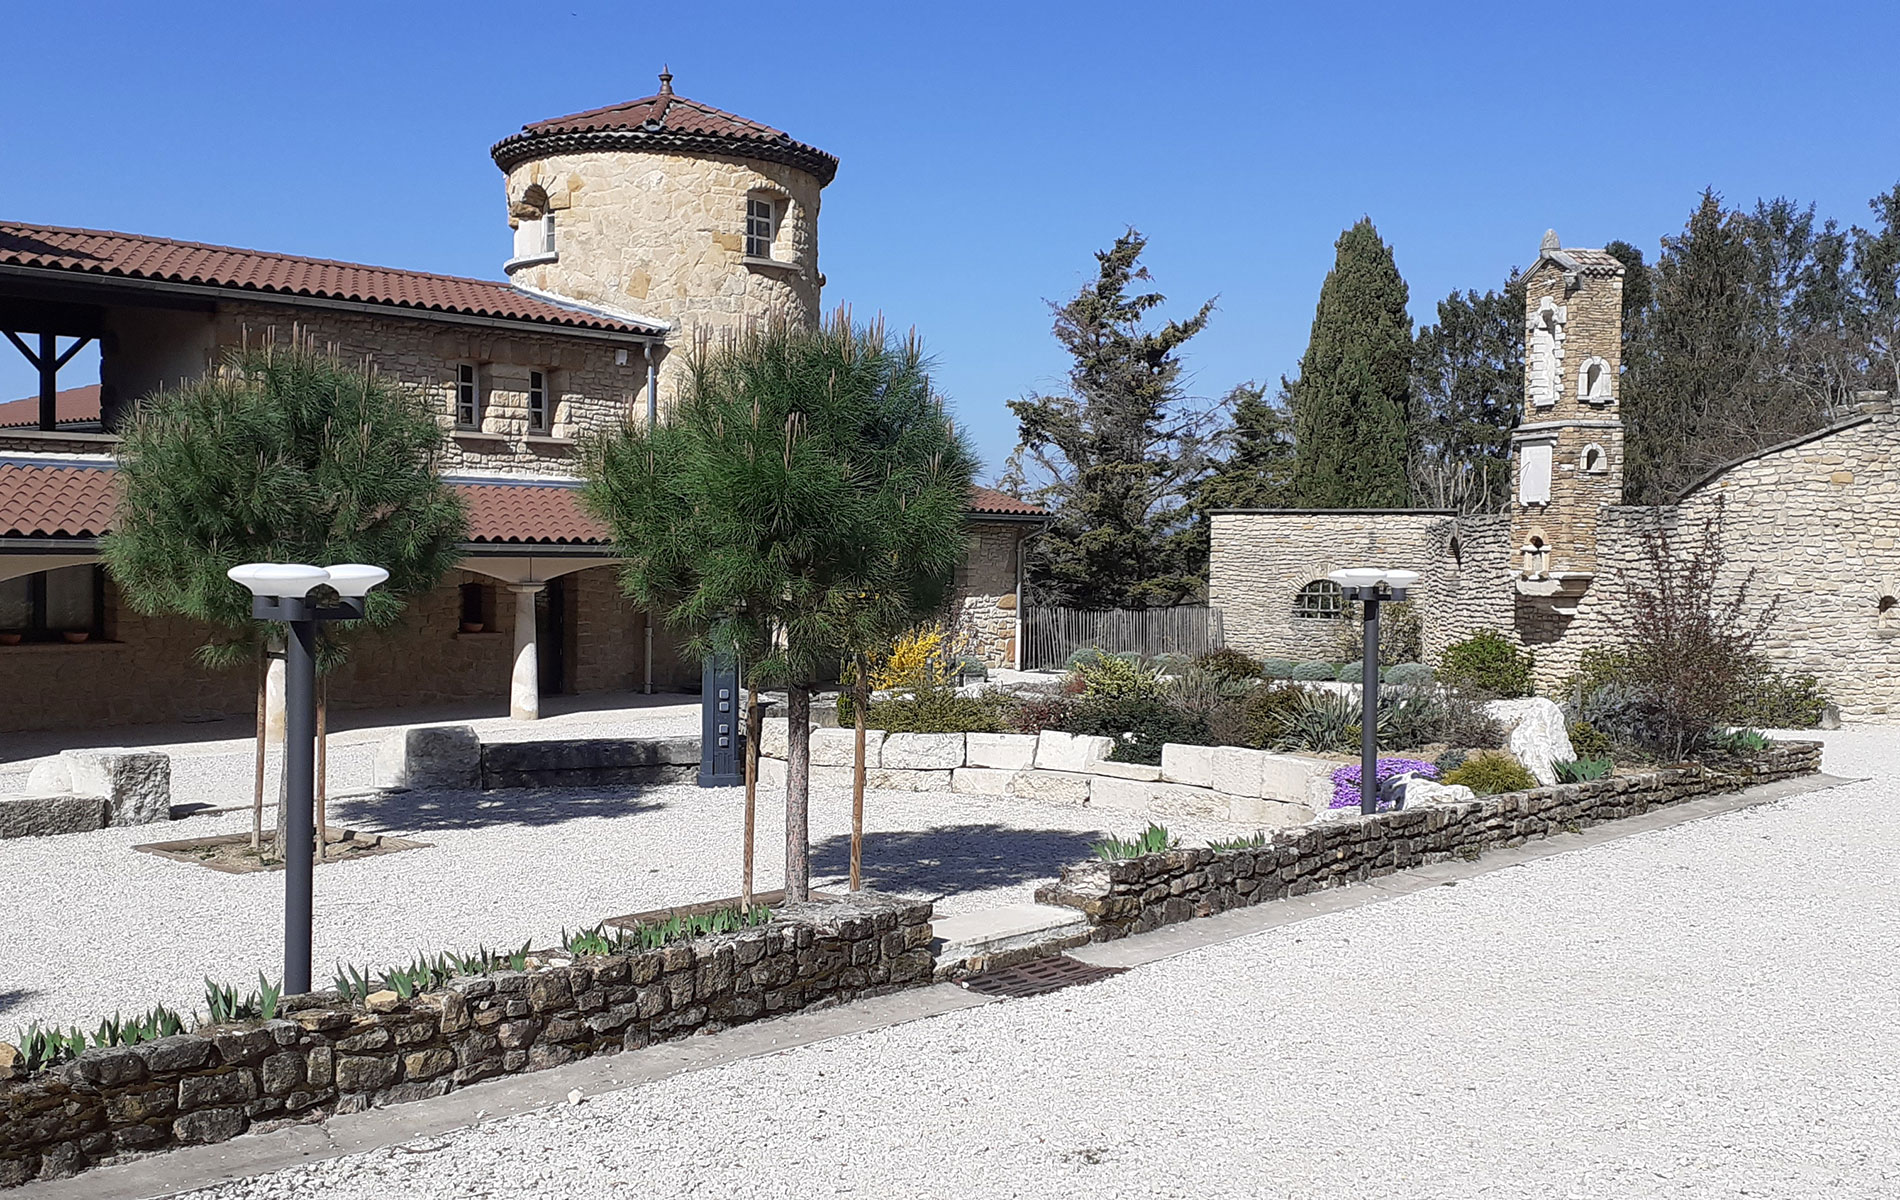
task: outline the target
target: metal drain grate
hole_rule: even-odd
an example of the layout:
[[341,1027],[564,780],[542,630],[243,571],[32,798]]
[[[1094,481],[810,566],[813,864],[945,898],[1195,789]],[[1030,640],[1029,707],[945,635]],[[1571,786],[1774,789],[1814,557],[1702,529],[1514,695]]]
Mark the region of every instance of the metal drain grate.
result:
[[961,987],[980,994],[1004,997],[1026,997],[1046,994],[1079,984],[1087,984],[1123,973],[1126,968],[1096,966],[1065,956],[1054,956],[1011,967],[983,973],[961,981]]

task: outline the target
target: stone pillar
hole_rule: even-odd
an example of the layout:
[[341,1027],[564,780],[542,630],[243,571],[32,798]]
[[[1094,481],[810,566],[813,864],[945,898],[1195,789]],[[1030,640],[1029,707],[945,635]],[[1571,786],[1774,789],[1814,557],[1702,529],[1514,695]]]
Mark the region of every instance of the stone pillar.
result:
[[286,725],[285,662],[279,645],[269,660],[266,675],[266,743],[270,745],[280,745],[285,741]]
[[536,720],[539,716],[539,682],[536,613],[536,597],[546,588],[543,582],[507,585],[515,597],[514,659],[510,690],[510,716],[517,720]]

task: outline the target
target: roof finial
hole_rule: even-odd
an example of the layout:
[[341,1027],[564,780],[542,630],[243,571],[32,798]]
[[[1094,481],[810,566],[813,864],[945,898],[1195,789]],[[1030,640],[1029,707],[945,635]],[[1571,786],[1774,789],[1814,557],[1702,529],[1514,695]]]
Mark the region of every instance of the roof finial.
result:
[[1543,236],[1540,247],[1540,252],[1547,253],[1561,249],[1561,244],[1555,229],[1549,229]]
[[673,95],[672,81],[673,77],[668,66],[663,63],[663,69],[659,76],[661,95]]

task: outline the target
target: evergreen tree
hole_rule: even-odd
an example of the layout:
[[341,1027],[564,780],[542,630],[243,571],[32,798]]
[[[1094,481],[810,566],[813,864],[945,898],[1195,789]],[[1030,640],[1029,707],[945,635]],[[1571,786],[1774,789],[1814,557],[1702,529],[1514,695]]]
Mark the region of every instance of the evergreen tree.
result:
[[661,424],[632,423],[589,441],[584,449],[584,505],[610,527],[625,556],[621,586],[642,607],[665,611],[694,656],[734,655],[746,664],[749,680],[785,685],[789,723],[786,828],[787,898],[803,901],[809,890],[809,713],[812,688],[847,655],[942,603],[968,547],[967,509],[975,459],[931,388],[926,361],[917,340],[893,341],[879,326],[854,327],[842,311],[815,331],[774,325],[694,352],[679,403]]
[[1416,342],[1416,371],[1411,411],[1413,503],[1423,507],[1453,509],[1463,513],[1504,512],[1510,489],[1510,433],[1522,413],[1525,310],[1524,285],[1515,275],[1501,291],[1453,293],[1437,304],[1437,323],[1420,328]]
[[1179,348],[1204,328],[1214,306],[1210,300],[1188,319],[1149,329],[1145,319],[1166,299],[1157,292],[1129,293],[1131,285],[1151,279],[1139,260],[1147,241],[1132,228],[1096,257],[1099,276],[1068,303],[1055,307],[1054,334],[1073,359],[1068,395],[1032,395],[1008,403],[1019,420],[1019,443],[1002,486],[1052,508],[1057,518],[1030,547],[1026,569],[1032,594],[1042,604],[1089,609],[1166,606],[1196,600],[1205,590],[1206,543],[1191,504],[1208,463],[1203,434],[1210,414],[1192,407],[1184,393]]
[[1282,508],[1290,502],[1295,451],[1284,391],[1270,400],[1264,388],[1250,382],[1237,386],[1222,404],[1233,411],[1232,424],[1212,439],[1217,448],[1226,451],[1200,485],[1197,506],[1201,512],[1227,508]]
[[1408,291],[1390,252],[1369,219],[1362,219],[1337,239],[1335,265],[1322,286],[1309,341],[1289,396],[1298,453],[1294,469],[1294,490],[1300,504],[1316,508],[1401,507],[1408,503],[1407,460],[1412,327],[1407,309]]
[[1854,279],[1862,308],[1858,324],[1865,353],[1867,387],[1886,390],[1891,397],[1900,398],[1900,183],[1868,203],[1878,218],[1872,231],[1855,226],[1851,234]]

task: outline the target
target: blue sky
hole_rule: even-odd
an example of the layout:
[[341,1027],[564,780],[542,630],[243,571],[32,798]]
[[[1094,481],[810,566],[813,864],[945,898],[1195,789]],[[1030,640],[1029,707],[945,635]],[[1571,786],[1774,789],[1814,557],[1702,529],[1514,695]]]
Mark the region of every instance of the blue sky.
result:
[[[1294,371],[1338,231],[1367,214],[1394,248],[1420,321],[1450,289],[1493,286],[1532,255],[1546,226],[1575,246],[1625,238],[1649,250],[1681,225],[1701,188],[1712,185],[1734,202],[1787,193],[1849,223],[1867,220],[1866,199],[1900,180],[1891,55],[1900,15],[1892,3],[1286,4],[631,5],[562,0],[551,4],[11,5],[6,72],[0,74],[0,219],[106,228],[494,278],[509,247],[500,180],[486,147],[525,122],[649,94],[665,61],[681,94],[775,125],[842,157],[820,223],[827,301],[920,329],[939,362],[939,377],[993,471],[1015,443],[1006,399],[1061,385],[1064,368],[1043,300],[1067,298],[1094,270],[1091,254],[1132,224],[1151,239],[1147,261],[1176,313],[1217,294],[1218,313],[1187,355],[1197,395]],[[32,374],[0,343],[0,395],[30,395]]]

